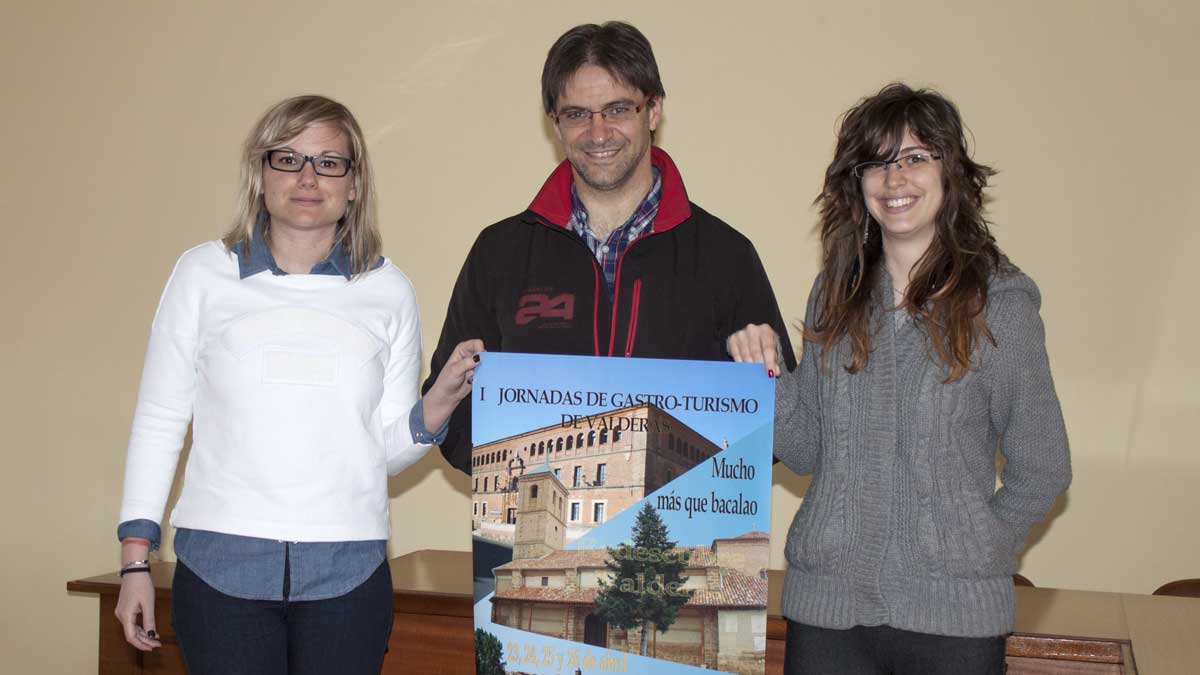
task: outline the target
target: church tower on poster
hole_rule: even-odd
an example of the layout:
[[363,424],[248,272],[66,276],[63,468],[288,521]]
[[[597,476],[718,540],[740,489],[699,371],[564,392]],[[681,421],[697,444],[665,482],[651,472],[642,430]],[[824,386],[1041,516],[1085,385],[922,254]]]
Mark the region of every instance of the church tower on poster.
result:
[[536,559],[555,551],[563,549],[566,535],[565,516],[567,490],[547,462],[541,466],[520,477],[518,481],[518,501],[513,554],[513,560]]

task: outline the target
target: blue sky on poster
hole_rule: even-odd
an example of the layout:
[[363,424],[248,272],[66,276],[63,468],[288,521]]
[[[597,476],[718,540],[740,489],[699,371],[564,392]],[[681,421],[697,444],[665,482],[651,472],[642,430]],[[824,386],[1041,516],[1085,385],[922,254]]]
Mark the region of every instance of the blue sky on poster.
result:
[[[479,445],[546,426],[562,424],[563,414],[593,415],[615,409],[614,405],[588,405],[587,392],[597,392],[623,399],[641,394],[674,396],[680,407],[666,411],[719,446],[725,438],[732,444],[771,420],[774,408],[769,404],[774,383],[763,371],[761,364],[654,359],[639,359],[533,355],[508,353],[483,353],[475,376],[473,392],[473,444]],[[584,400],[581,405],[501,402],[498,395],[500,382],[504,387],[552,392],[581,392]],[[683,397],[722,397],[762,401],[755,414],[685,411]]]

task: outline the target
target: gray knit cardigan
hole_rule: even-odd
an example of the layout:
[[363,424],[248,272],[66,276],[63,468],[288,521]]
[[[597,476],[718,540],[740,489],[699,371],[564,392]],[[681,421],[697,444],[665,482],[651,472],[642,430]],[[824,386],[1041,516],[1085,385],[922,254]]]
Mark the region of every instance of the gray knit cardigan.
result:
[[[1046,354],[1038,288],[1030,278],[1008,266],[990,282],[985,318],[997,344],[982,339],[967,375],[956,383],[944,384],[948,371],[931,356],[927,333],[906,314],[887,310],[880,299],[892,298],[891,280],[882,272],[874,294],[872,350],[866,368],[855,375],[844,370],[851,351],[845,339],[833,349],[826,370],[820,367],[819,348],[806,340],[800,366],[777,381],[774,454],[794,472],[815,475],[789,530],[786,543],[787,572],[782,600],[783,613],[793,621],[832,629],[881,625],[932,634],[973,637],[995,636],[1012,631],[1015,613],[1012,574],[1029,530],[1046,515],[1071,480],[1068,441]],[[811,325],[820,277],[808,301],[806,320]],[[997,449],[1007,458],[996,490]]]

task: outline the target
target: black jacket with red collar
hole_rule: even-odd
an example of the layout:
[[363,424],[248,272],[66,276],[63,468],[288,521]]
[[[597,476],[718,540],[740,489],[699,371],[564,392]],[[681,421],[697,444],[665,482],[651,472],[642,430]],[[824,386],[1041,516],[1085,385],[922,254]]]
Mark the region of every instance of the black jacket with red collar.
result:
[[[769,281],[752,243],[737,231],[689,201],[679,172],[667,154],[654,146],[650,157],[662,177],[662,195],[652,230],[631,244],[618,261],[612,301],[605,292],[603,272],[586,243],[570,228],[572,169],[566,160],[555,169],[526,211],[485,228],[478,236],[457,279],[423,392],[428,390],[459,341],[480,337],[488,351],[710,360],[730,360],[724,344],[729,335],[750,323],[769,323],[781,338],[788,370],[795,368],[794,355]],[[468,396],[453,413],[442,453],[453,466],[470,474],[470,400]]]

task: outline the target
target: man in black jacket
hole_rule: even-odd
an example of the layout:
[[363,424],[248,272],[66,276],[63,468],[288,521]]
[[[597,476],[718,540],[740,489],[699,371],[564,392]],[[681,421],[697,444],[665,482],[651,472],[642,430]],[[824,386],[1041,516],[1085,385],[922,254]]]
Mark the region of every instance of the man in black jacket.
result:
[[[753,245],[737,231],[689,201],[682,179],[670,157],[651,142],[661,118],[665,94],[649,41],[630,24],[578,25],[559,38],[549,51],[542,75],[543,103],[566,158],[549,177],[526,211],[492,225],[480,232],[457,279],[425,389],[430,387],[460,341],[480,337],[487,350],[580,355],[729,360],[725,339],[748,324],[769,324],[779,337],[787,368],[795,368],[794,357],[774,295]],[[442,451],[453,467],[471,473],[470,400],[468,396],[453,413]]]

